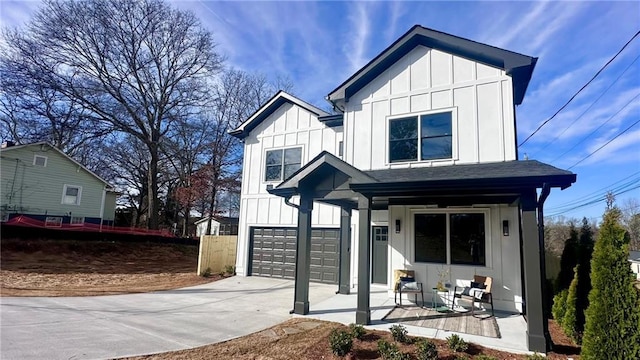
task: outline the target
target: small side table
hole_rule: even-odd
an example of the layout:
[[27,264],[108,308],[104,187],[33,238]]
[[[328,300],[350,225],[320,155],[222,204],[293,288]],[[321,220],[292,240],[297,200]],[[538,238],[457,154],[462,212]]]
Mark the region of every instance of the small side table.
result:
[[[447,312],[452,311],[453,306],[452,302],[450,298],[450,292],[447,288],[441,291],[434,287],[432,290],[432,308],[439,312]],[[443,300],[444,298],[444,305],[440,306],[437,306],[437,299],[440,293],[444,293]]]

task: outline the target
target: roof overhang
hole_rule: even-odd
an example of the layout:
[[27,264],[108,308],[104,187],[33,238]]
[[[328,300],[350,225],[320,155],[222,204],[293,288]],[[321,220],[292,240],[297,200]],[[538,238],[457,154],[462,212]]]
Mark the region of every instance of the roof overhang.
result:
[[515,105],[521,104],[538,58],[532,57],[473,41],[420,26],[416,25],[407,32],[357,72],[330,93],[326,98],[336,107],[341,109],[348,99],[417,46],[422,45],[429,48],[436,49],[488,65],[502,69],[513,78],[514,96]]
[[281,90],[280,90],[245,121],[239,126],[236,129],[229,131],[229,134],[240,139],[246,138],[252,130],[266,119],[284,104],[291,104],[296,105],[308,111],[318,117],[322,117],[329,116],[330,114]]
[[267,189],[271,194],[287,198],[305,193],[318,201],[336,204],[341,202],[354,203],[360,195],[371,198],[373,208],[385,208],[389,205],[403,205],[416,204],[445,206],[481,204],[515,203],[523,193],[540,188],[567,188],[576,181],[576,174],[534,160],[432,167],[362,171],[357,169],[331,154],[323,152],[275,188]]

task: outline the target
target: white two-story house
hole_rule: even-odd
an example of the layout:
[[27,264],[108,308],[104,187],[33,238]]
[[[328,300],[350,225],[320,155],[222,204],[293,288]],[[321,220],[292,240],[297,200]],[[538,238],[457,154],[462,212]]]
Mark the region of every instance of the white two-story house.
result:
[[493,277],[493,299],[496,310],[527,313],[529,350],[546,351],[549,341],[542,305],[544,258],[542,232],[543,205],[552,188],[566,188],[576,181],[575,174],[535,161],[518,160],[515,107],[522,102],[537,59],[415,25],[405,34],[326,96],[335,111],[333,115],[280,91],[231,134],[245,142],[237,259],[237,275],[290,278],[296,281],[294,312],[308,314],[309,281],[335,283],[342,294],[357,287],[358,305],[355,322],[366,324],[370,321],[369,293],[371,284],[385,286],[393,297],[393,269],[414,269],[418,281],[431,289],[444,273],[451,284],[480,275]]

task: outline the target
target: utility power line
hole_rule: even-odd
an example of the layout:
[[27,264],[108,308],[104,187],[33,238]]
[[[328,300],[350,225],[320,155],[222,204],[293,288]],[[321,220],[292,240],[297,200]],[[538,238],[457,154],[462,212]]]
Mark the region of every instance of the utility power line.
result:
[[615,113],[611,116],[599,126],[590,133],[584,137],[570,148],[552,160],[551,162],[554,162],[570,152],[583,142],[594,134],[605,125],[630,105],[639,97],[640,97],[640,93],[639,93],[629,101],[621,108]]
[[625,133],[629,130],[634,126],[640,123],[640,119],[634,123],[630,126],[621,132],[604,144],[594,151],[589,154],[585,157],[568,168],[568,170],[572,169],[574,167],[590,157],[600,150]]
[[577,117],[566,127],[550,141],[539,150],[541,152],[545,150],[546,148],[557,140],[570,128],[590,110],[622,77],[640,58],[640,54],[632,61],[614,81],[599,95],[597,99],[595,99],[587,109],[586,109]]
[[[595,205],[606,200],[606,196],[602,197],[602,198],[588,202],[584,204],[578,205],[569,209],[549,215],[550,216],[555,216],[575,210],[581,208],[589,206]],[[636,189],[640,188],[640,184],[636,186],[622,190],[616,193],[613,193],[614,197],[628,192]]]
[[546,120],[522,142],[518,146],[518,148],[525,144],[525,143],[546,125],[550,121],[554,118],[572,102],[574,98],[584,90],[588,85],[592,83],[599,74],[612,62],[617,58],[620,53],[640,34],[639,30],[609,61],[602,66],[594,76],[573,95],[566,103],[549,118]]
[[605,195],[608,191],[617,191],[628,186],[636,183],[640,181],[640,177],[630,180],[623,184],[619,185],[618,184],[628,179],[640,174],[640,170],[608,185],[598,189],[591,192],[592,194],[584,197],[580,197],[575,199],[571,201],[565,202],[560,206],[550,208],[547,210],[553,211],[557,211],[585,202],[593,200]]

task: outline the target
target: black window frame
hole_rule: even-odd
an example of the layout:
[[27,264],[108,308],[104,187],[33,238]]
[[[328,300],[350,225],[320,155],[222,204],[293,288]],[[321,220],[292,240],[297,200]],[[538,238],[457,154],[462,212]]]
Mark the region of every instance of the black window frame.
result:
[[[448,160],[454,158],[453,145],[454,109],[436,112],[422,113],[405,116],[390,118],[388,121],[388,135],[387,139],[388,149],[388,159],[389,163],[396,163],[425,161]],[[438,155],[433,153],[425,152],[425,149],[432,149],[424,144],[428,142],[439,142],[448,147],[446,154]],[[396,131],[393,127],[398,126],[402,123],[407,124],[409,120],[413,120],[415,126],[408,130],[414,132],[404,134],[400,131]],[[429,122],[429,119],[436,123],[433,128],[437,133],[425,134],[425,122]],[[442,127],[437,125],[437,122],[442,121],[442,117],[448,115],[448,131],[442,132]],[[407,156],[397,156],[402,153],[397,151],[403,146],[407,152]]]
[[[283,180],[299,169],[302,165],[302,146],[296,146],[294,147],[280,148],[267,150],[265,154],[264,181],[267,182],[275,182]],[[299,157],[297,162],[287,162],[287,151],[299,151]],[[279,153],[279,163],[269,163],[269,157],[270,153]],[[279,168],[279,176],[270,178],[269,175],[269,168]],[[286,168],[293,166],[295,167],[291,172]]]
[[[491,237],[487,235],[490,233],[490,213],[485,211],[459,210],[461,211],[419,212],[412,213],[413,221],[413,259],[415,263],[445,265],[488,267],[490,257],[489,253]],[[424,225],[419,223],[419,217],[429,217],[433,218],[440,217],[444,217],[444,232],[443,236],[444,254],[444,258],[441,257],[441,250],[434,251],[434,253],[421,253],[424,249],[432,247],[438,249],[438,244],[432,243],[426,244],[422,243],[418,243],[419,236],[424,236],[424,230],[419,234],[419,226]],[[464,230],[454,235],[452,220],[453,216],[463,217],[465,215],[469,215],[473,217],[481,216],[481,229],[477,230],[481,235],[465,229],[468,234],[464,234]],[[459,260],[467,255],[459,257],[460,251],[454,251],[460,248],[454,249],[454,236],[460,236],[460,233],[465,236],[466,241],[462,246],[468,247],[470,260]],[[458,238],[455,245],[461,245],[460,240]],[[426,234],[431,236],[430,240],[434,239],[433,234]]]

